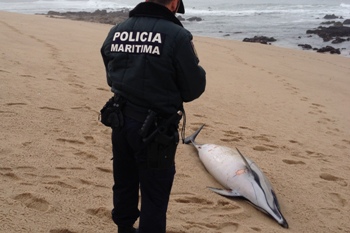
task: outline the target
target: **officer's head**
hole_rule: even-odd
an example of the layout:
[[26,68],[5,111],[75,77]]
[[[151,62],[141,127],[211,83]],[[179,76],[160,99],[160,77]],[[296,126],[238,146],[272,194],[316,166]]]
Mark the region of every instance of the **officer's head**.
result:
[[147,1],[157,3],[161,5],[165,6],[175,14],[175,13],[179,13],[184,14],[185,12],[184,5],[182,0],[145,0]]

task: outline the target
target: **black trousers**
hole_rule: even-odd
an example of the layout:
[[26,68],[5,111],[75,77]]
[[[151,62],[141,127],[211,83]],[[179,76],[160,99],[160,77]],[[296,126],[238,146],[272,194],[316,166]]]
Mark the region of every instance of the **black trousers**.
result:
[[[175,174],[175,165],[166,169],[151,169],[146,166],[147,158],[146,147],[138,133],[143,123],[130,118],[125,117],[124,127],[120,130],[113,130],[112,134],[113,156],[113,173],[114,177],[113,198],[114,209],[112,211],[112,220],[119,226],[133,226],[138,217],[140,217],[139,224],[139,233],[166,233],[166,214],[168,206],[169,198]],[[139,199],[139,189],[141,193],[141,210],[138,209]]]

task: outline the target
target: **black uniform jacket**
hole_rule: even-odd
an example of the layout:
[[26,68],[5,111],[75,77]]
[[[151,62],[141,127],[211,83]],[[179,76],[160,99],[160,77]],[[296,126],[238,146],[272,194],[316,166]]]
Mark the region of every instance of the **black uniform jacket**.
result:
[[188,102],[197,98],[204,92],[206,81],[204,69],[198,65],[199,61],[192,43],[192,36],[190,32],[183,28],[181,23],[170,10],[163,6],[152,2],[143,2],[138,5],[131,11],[127,20],[113,27],[110,31],[101,49],[101,52],[106,69],[107,75],[107,81],[113,92],[119,93],[129,101],[134,104],[152,110],[161,114],[173,114],[182,108],[183,102]]

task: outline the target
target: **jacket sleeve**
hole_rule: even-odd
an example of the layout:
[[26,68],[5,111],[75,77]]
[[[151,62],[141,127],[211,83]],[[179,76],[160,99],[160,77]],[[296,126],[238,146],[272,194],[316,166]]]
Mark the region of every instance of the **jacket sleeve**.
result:
[[105,68],[106,74],[107,82],[109,86],[112,86],[112,84],[111,80],[109,76],[108,68],[109,60],[110,62],[108,54],[110,49],[113,33],[117,25],[113,27],[112,27],[109,32],[100,50],[100,51]]
[[192,101],[200,96],[204,92],[206,84],[206,73],[204,69],[199,65],[199,60],[196,53],[192,40],[192,36],[188,31],[183,37],[179,39],[180,42],[176,48],[175,58],[176,62],[177,77],[178,87],[180,90],[181,96],[184,102],[188,102]]

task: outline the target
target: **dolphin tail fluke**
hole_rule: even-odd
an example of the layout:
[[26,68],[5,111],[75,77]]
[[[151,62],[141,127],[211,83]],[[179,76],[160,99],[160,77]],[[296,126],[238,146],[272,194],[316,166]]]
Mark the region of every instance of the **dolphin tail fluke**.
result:
[[[276,215],[269,214],[265,209],[261,208],[253,203],[251,202],[252,204],[264,212],[268,214],[276,220],[282,227],[287,228],[289,227],[287,221],[283,216],[280,210],[280,208],[275,192],[271,189],[270,191],[273,197],[274,204],[276,205],[277,209],[278,210],[272,210],[276,213],[276,211],[278,212],[278,216],[276,219]],[[237,147],[236,149],[238,152],[238,153],[242,158],[244,162],[249,173],[254,174],[256,174],[256,172],[253,172],[253,170],[251,166],[249,165],[248,161],[240,151],[239,151]],[[261,179],[257,177],[256,181]]]
[[289,227],[289,226],[286,220],[284,219],[285,220],[281,223],[280,224],[282,227],[288,229]]
[[195,139],[204,126],[204,123],[198,130],[191,135],[185,138],[184,141],[185,144],[193,143],[194,144]]
[[230,189],[222,189],[210,187],[207,188],[214,192],[223,196],[234,197],[239,197],[243,196],[238,192]]

